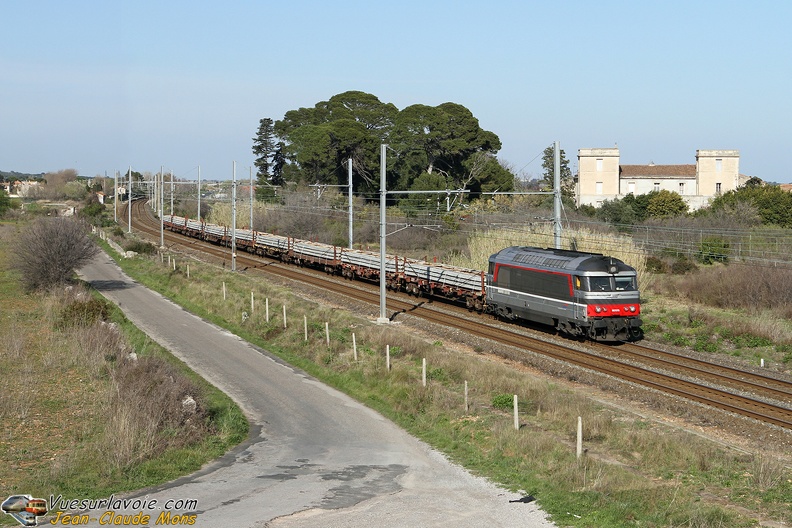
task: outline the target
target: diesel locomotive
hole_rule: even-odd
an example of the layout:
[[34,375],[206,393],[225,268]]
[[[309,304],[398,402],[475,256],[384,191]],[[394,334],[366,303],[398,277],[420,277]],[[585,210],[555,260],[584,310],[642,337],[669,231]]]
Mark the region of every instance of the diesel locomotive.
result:
[[513,246],[504,249],[490,256],[487,277],[486,310],[504,319],[521,319],[554,326],[558,330],[574,336],[580,336],[599,341],[622,341],[635,340],[641,338],[640,300],[635,269],[618,259],[600,254],[566,250]]

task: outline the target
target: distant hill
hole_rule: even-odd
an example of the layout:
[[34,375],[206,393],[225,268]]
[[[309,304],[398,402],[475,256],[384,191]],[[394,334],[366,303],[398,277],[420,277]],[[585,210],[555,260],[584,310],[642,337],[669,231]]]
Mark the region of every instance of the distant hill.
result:
[[22,173],[14,171],[0,171],[0,180],[10,181],[17,180],[23,181],[28,180],[39,179],[43,178],[45,173],[36,174],[32,174]]

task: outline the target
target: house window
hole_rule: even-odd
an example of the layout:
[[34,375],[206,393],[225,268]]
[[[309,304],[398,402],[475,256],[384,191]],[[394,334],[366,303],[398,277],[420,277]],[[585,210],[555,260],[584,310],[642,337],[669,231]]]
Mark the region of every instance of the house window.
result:
[[722,159],[716,159],[715,162],[716,166],[715,168],[716,172],[722,172]]
[[628,185],[627,194],[635,194],[635,182],[628,182]]
[[656,192],[659,192],[660,190],[660,182],[654,182],[653,186],[653,190]]
[[597,172],[601,172],[603,169],[603,160],[602,158],[598,158],[597,160],[596,158],[596,168]]
[[684,195],[685,193],[685,184],[684,182],[680,182],[679,185],[679,193],[680,195]]
[[603,182],[596,182],[595,187],[596,190],[595,191],[596,194],[602,194],[603,192]]
[[720,195],[722,191],[722,187],[720,182],[716,183],[716,195]]

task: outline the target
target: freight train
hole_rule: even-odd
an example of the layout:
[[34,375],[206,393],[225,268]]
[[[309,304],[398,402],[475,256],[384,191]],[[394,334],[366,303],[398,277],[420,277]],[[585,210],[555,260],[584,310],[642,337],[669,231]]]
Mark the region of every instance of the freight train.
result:
[[[598,341],[632,341],[642,338],[641,306],[636,270],[618,259],[599,254],[565,250],[515,246],[506,248],[491,256],[487,272],[391,255],[386,256],[385,278],[387,289],[421,296],[445,299],[464,304],[470,310],[491,314],[506,320],[523,320],[549,325],[566,334]],[[380,273],[380,254],[374,252],[346,248],[245,229],[236,229],[235,236],[236,249],[298,265],[308,266],[351,279],[378,281]],[[230,228],[172,215],[163,215],[164,227],[177,233],[230,247],[232,235]]]

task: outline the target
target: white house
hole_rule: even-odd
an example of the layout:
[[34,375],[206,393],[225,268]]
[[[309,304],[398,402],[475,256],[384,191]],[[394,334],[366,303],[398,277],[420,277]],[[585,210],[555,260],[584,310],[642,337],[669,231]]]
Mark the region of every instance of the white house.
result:
[[605,200],[621,199],[630,194],[637,195],[646,194],[653,191],[667,190],[680,194],[692,211],[707,205],[711,199],[721,194],[737,188],[748,180],[748,176],[739,174],[739,150],[696,150],[696,164],[682,165],[620,165],[620,153],[618,147],[613,148],[586,148],[578,150],[578,163],[579,169],[576,187],[576,205],[591,205],[599,208]]

